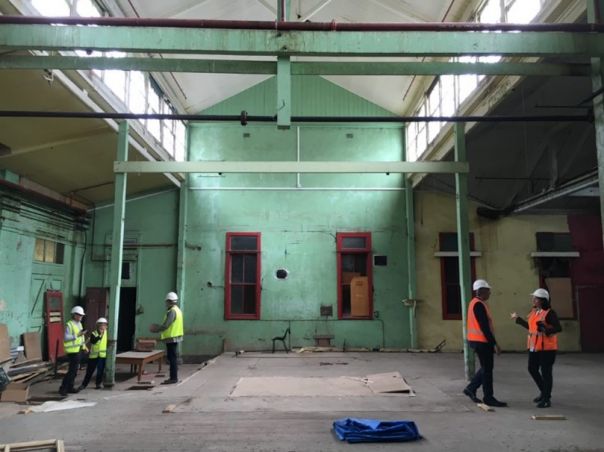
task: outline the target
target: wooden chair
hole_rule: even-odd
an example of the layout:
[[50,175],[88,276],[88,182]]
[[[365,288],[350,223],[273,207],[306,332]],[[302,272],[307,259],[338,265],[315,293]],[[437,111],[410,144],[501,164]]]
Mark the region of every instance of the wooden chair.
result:
[[290,333],[290,328],[288,327],[285,332],[282,336],[273,337],[272,340],[272,353],[276,352],[275,351],[275,342],[277,341],[281,341],[286,352],[287,354],[289,351],[289,349],[285,341],[287,337]]

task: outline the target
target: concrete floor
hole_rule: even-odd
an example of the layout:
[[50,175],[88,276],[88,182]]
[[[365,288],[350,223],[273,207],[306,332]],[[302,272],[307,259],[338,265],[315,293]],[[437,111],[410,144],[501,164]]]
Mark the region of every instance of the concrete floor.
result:
[[[0,404],[0,443],[55,438],[63,438],[67,451],[186,451],[394,451],[405,450],[442,451],[604,451],[604,393],[601,388],[604,377],[604,355],[572,354],[559,355],[554,370],[555,381],[553,407],[547,410],[537,410],[531,400],[537,392],[526,371],[526,355],[504,354],[496,360],[495,381],[496,397],[509,403],[511,407],[488,413],[482,411],[461,394],[463,363],[461,354],[316,353],[309,355],[262,354],[222,355],[199,371],[199,365],[184,365],[181,372],[182,384],[169,387],[158,386],[150,391],[128,391],[131,380],[121,383],[111,391],[88,390],[71,398],[98,402],[94,407],[51,413],[16,414],[23,406],[7,403]],[[371,373],[400,371],[417,395],[315,396],[311,395],[279,397],[259,395],[236,396],[235,387],[241,377],[364,377]],[[386,419],[406,419],[415,421],[426,439],[415,443],[349,445],[338,441],[331,432],[332,421],[344,417],[368,417]],[[533,421],[529,416],[542,413],[565,414],[566,421]],[[161,414],[167,404],[178,404],[173,414]],[[45,390],[57,390],[55,382]]]

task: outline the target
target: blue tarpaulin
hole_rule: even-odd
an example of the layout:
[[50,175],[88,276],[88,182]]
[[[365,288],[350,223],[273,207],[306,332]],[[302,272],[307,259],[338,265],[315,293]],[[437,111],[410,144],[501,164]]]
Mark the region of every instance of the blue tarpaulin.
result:
[[349,443],[370,442],[402,442],[418,440],[422,438],[416,425],[413,421],[402,420],[392,421],[383,421],[375,419],[345,418],[334,421],[333,428],[336,434],[341,441],[348,441]]

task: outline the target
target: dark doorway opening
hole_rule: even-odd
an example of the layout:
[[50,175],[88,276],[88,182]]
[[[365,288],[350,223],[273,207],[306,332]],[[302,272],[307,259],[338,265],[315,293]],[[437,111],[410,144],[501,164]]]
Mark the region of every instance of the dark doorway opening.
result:
[[120,288],[120,303],[118,329],[117,348],[117,353],[121,352],[133,350],[135,331],[136,301],[136,288]]

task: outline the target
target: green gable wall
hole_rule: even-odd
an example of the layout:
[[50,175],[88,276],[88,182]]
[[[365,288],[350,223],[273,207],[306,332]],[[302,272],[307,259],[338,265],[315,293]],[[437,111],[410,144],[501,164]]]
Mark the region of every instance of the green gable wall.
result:
[[[404,222],[404,197],[402,191],[253,191],[261,187],[296,187],[297,175],[190,175],[187,205],[185,262],[186,278],[184,295],[186,337],[183,346],[183,354],[218,353],[224,350],[270,350],[272,336],[281,335],[287,327],[291,328],[293,346],[314,345],[314,334],[333,334],[336,347],[408,347],[408,315],[401,302],[406,293],[407,279]],[[403,133],[400,128],[388,126],[304,125],[286,130],[278,130],[275,125],[253,125],[193,124],[190,129],[189,159],[194,160],[295,160],[299,149],[301,160],[401,160],[403,153]],[[337,280],[335,235],[339,232],[372,232],[373,253],[388,255],[388,266],[373,268],[374,302],[374,320],[337,320]],[[261,320],[224,320],[225,234],[238,231],[262,233],[261,272]],[[386,115],[384,110],[319,77],[293,77],[293,115]],[[235,114],[245,109],[250,114],[275,114],[276,84],[272,78],[205,111],[209,114]],[[300,175],[301,187],[380,187],[397,188],[402,186],[401,175]],[[334,316],[327,319],[320,317],[320,305],[333,305]],[[279,268],[290,270],[287,280],[278,280],[273,273]],[[250,188],[232,191],[206,190],[212,187]]]

